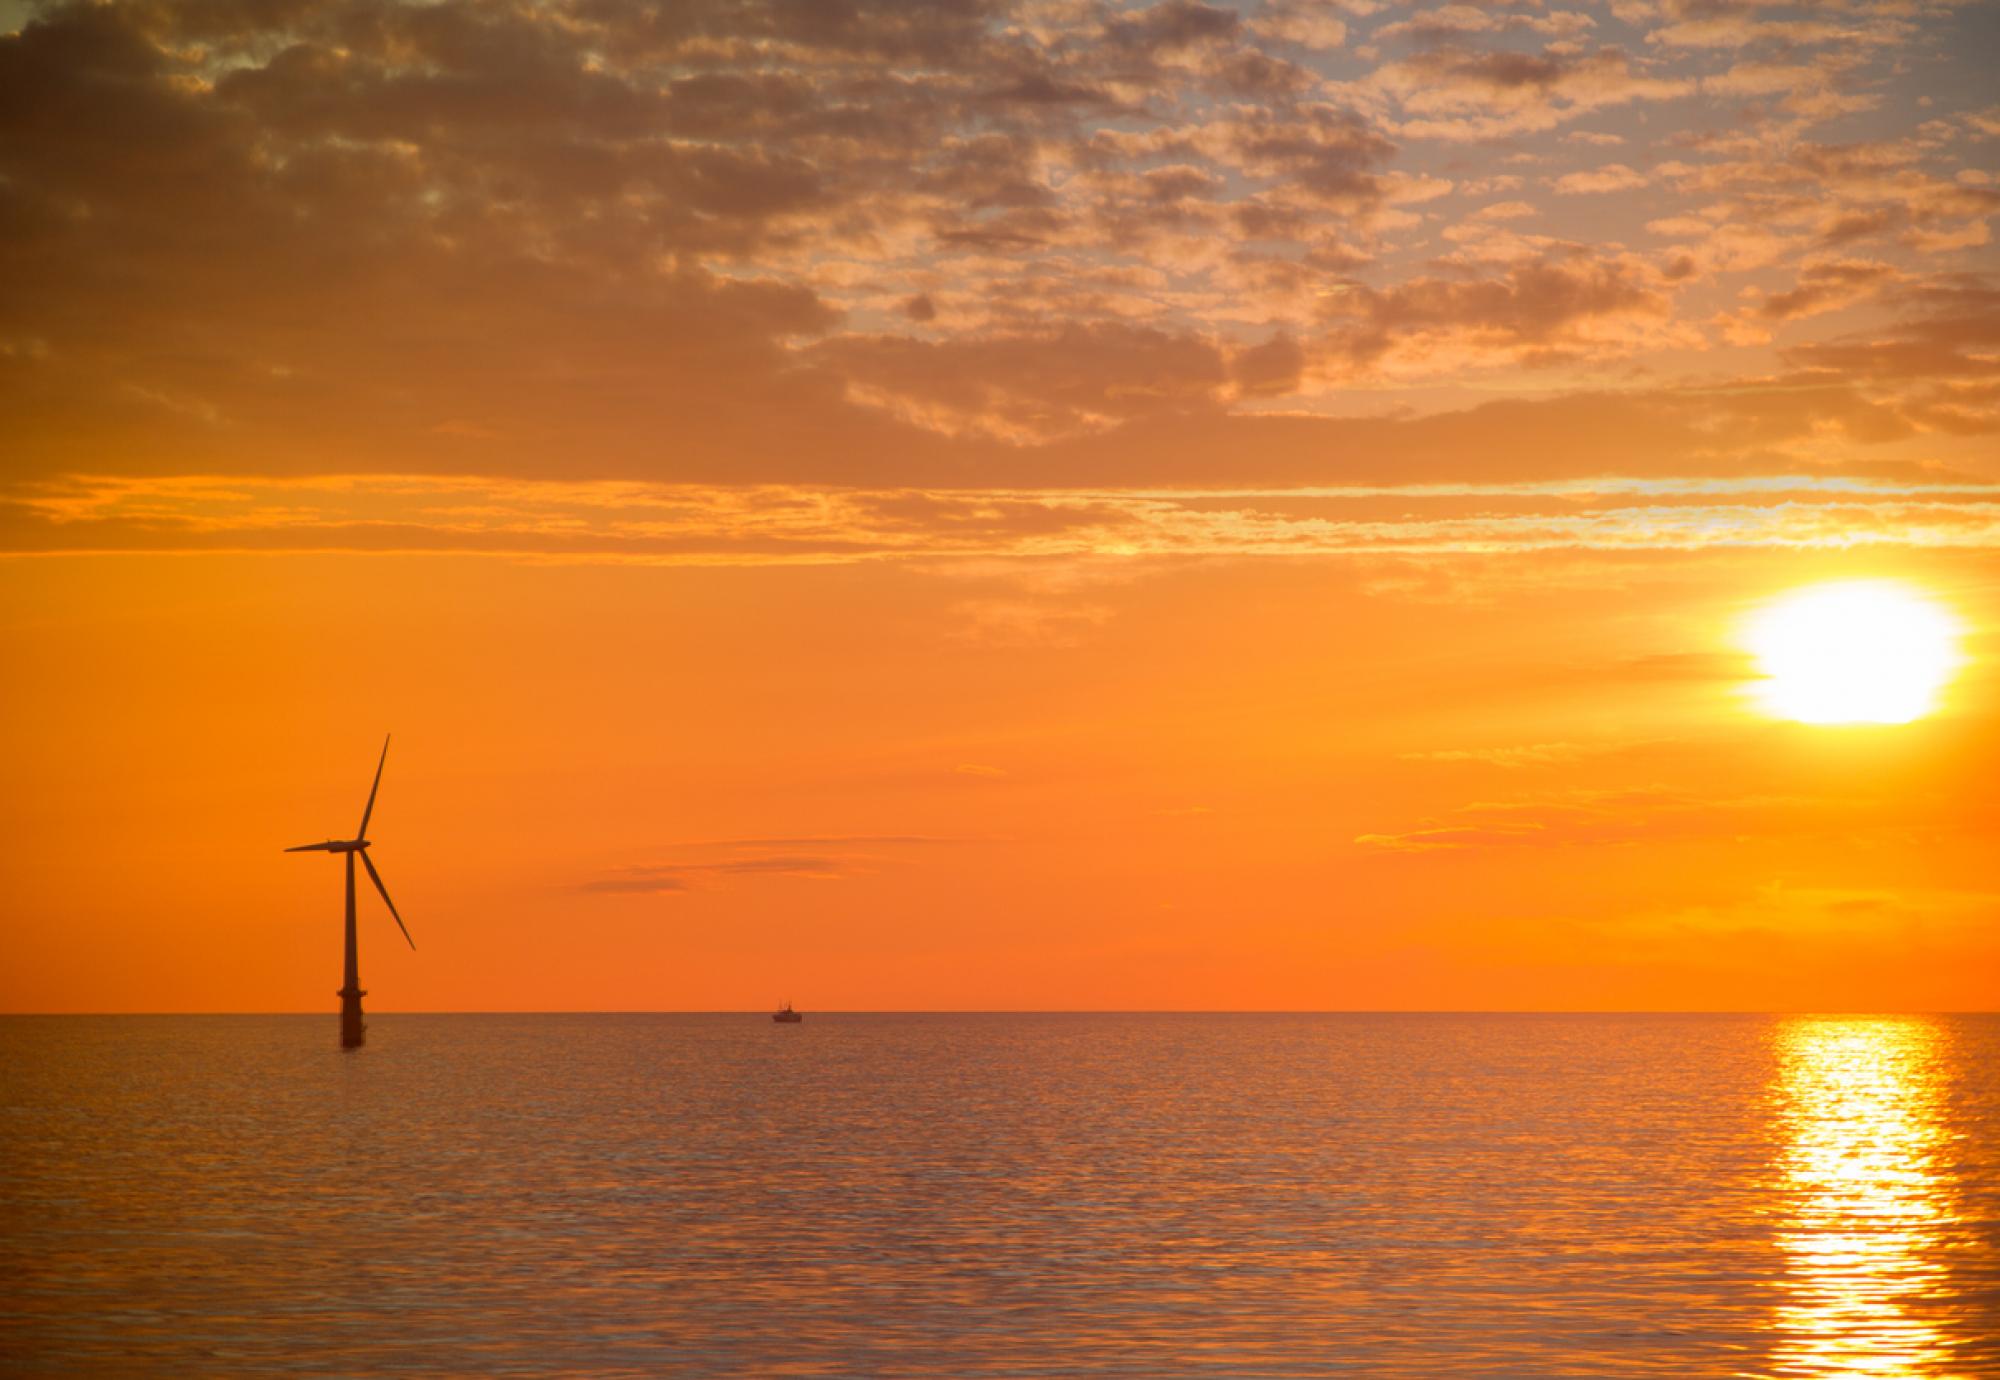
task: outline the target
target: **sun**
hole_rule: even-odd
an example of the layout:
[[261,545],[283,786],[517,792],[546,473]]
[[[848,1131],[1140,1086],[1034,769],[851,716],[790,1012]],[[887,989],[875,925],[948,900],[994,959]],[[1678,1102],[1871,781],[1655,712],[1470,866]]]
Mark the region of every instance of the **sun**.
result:
[[1777,717],[1813,724],[1903,724],[1932,711],[1940,691],[1961,663],[1958,622],[1946,609],[1914,589],[1896,582],[1871,580],[1820,584],[1797,590],[1766,605],[1748,620],[1743,637],[1765,677],[1751,688],[1766,710]]

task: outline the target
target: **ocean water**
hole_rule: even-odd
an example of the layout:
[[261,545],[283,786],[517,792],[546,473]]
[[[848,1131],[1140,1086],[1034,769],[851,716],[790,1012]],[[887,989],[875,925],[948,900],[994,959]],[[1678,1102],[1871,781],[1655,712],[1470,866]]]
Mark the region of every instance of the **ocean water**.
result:
[[2000,1017],[1297,1015],[821,1015],[785,1028],[760,1015],[372,1016],[368,1048],[342,1055],[332,1012],[317,1017],[0,1018],[0,1367],[13,1373],[1125,1376],[2000,1376]]

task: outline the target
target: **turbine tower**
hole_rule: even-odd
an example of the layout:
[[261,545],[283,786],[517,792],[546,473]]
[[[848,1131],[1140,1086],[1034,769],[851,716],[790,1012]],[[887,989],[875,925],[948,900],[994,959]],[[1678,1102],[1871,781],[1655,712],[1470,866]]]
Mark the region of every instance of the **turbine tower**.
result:
[[379,786],[389,740],[385,735],[384,747],[359,827],[354,838],[297,846],[283,851],[322,851],[346,855],[344,986],[337,994],[341,999],[341,1045],[346,1050],[363,1045],[365,1028],[361,1000],[365,993],[359,986],[358,971],[355,899],[355,858],[359,857],[370,878],[413,951],[414,943],[367,852],[368,847],[367,828]]

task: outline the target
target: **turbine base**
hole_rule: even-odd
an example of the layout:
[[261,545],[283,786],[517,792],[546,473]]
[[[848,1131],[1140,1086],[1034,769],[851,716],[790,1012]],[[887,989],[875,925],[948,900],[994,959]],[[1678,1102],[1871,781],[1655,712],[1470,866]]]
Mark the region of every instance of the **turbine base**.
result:
[[360,999],[367,994],[365,990],[354,988],[344,988],[335,994],[342,999],[341,1016],[341,1048],[350,1049],[361,1047],[365,1041],[365,1023]]

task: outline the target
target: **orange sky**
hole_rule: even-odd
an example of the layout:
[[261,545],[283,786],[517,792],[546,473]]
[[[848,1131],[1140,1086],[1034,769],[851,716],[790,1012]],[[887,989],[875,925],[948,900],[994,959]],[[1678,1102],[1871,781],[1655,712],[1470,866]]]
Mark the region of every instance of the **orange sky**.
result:
[[[938,1008],[1982,1008],[2000,998],[2000,889],[1992,869],[2000,756],[2000,308],[1988,224],[2000,209],[1991,9],[1947,3],[1531,5],[867,5],[838,25],[784,5],[291,6],[268,14],[168,3],[0,9],[0,628],[6,637],[0,1011],[329,1010],[339,978],[339,863],[279,849],[353,830],[383,731],[394,731],[372,850],[421,950],[362,896],[362,974],[371,1009]],[[1935,714],[1902,727],[1809,727],[1754,713],[1738,630],[1750,610],[1797,585],[1862,576],[1901,579],[1957,613],[1969,661]]]

